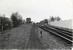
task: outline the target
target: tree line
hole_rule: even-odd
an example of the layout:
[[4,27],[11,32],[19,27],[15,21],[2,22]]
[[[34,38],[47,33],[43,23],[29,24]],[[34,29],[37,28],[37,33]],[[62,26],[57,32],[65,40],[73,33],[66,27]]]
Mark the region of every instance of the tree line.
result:
[[59,21],[62,19],[58,16],[57,17],[51,16],[49,20],[50,22]]
[[23,20],[21,16],[22,15],[19,15],[16,11],[14,14],[13,12],[10,18],[6,17],[4,16],[6,15],[1,15],[0,18],[0,31],[7,30],[7,29],[11,29],[13,27],[17,27],[22,24],[23,24]]

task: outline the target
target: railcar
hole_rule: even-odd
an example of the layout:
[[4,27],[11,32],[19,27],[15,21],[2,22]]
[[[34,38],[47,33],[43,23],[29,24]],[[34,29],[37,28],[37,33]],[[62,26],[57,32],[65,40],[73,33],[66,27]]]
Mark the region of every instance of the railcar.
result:
[[31,23],[31,18],[26,18],[26,23]]

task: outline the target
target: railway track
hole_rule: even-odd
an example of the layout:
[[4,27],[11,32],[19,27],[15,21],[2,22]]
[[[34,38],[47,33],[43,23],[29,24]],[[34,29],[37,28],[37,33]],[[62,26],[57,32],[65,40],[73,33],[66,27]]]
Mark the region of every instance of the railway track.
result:
[[54,31],[58,30],[57,31],[62,33],[60,34],[63,34],[72,38],[73,39],[72,35],[72,31],[69,31],[58,28],[53,26],[54,27],[50,26],[46,26],[46,27],[56,30]]
[[71,44],[73,43],[72,39],[73,39],[71,32],[72,34],[72,32],[65,31],[61,29],[57,29],[55,26],[55,28],[51,26],[44,26],[38,25],[38,27],[46,31],[48,31],[48,32],[53,34],[65,40],[67,40],[65,41]]
[[[49,26],[58,30],[61,30],[62,32],[66,32],[67,34],[72,35],[73,31],[72,33],[72,30],[68,30],[61,28],[60,28],[53,26],[49,25]],[[47,27],[48,27],[48,26],[47,25]]]

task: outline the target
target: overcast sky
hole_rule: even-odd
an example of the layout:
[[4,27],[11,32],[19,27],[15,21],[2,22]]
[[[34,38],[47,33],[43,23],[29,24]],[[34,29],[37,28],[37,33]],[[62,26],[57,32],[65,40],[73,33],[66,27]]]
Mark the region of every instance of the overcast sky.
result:
[[11,17],[9,16],[14,12],[19,12],[19,13],[24,19],[28,17],[31,17],[33,21],[35,21],[36,22],[46,18],[48,19],[50,16],[60,16],[63,20],[67,20],[72,18],[73,6],[72,5],[73,1],[71,0],[0,0],[0,14],[5,14],[7,17]]

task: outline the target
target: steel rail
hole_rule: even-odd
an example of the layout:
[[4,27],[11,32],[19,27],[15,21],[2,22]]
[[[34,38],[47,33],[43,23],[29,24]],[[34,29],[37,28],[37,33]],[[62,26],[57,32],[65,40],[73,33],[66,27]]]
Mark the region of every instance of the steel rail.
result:
[[56,35],[70,42],[71,43],[73,43],[72,38],[73,37],[69,37],[62,34],[59,33],[61,32],[57,32],[50,28],[49,28],[42,26],[37,26],[40,28],[51,33]]

